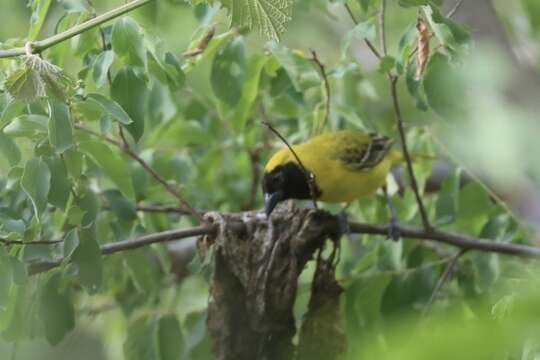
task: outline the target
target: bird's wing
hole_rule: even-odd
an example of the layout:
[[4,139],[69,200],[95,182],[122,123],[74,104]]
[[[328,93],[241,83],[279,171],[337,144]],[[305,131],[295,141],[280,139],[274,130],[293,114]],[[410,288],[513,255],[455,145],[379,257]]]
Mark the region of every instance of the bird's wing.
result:
[[380,163],[388,153],[393,143],[393,140],[385,136],[380,136],[376,134],[369,134],[369,139],[361,138],[357,139],[353,138],[345,139],[341,143],[337,152],[336,155],[348,168],[355,170],[360,170],[371,169]]

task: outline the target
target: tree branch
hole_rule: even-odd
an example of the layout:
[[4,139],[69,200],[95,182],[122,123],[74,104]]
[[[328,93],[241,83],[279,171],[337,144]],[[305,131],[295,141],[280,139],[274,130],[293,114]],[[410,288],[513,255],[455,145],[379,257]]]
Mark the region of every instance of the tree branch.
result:
[[386,2],[386,0],[381,0],[379,14],[378,13],[379,23],[379,24],[380,47],[384,56],[388,55],[387,54],[386,38],[385,27]]
[[[110,11],[88,20],[69,29],[63,32],[42,40],[29,43],[34,52],[41,52],[48,48],[82,33],[120,16],[121,16],[146,4],[154,0],[135,0]],[[5,58],[14,57],[26,54],[25,47],[20,47],[4,50],[0,50],[0,58]]]
[[[176,230],[170,230],[147,235],[130,240],[126,240],[105,244],[99,247],[102,255],[109,255],[114,253],[132,250],[142,247],[157,243],[174,241],[195,236],[199,236],[212,234],[215,230],[215,226],[198,226],[198,227]],[[51,261],[38,262],[30,264],[28,271],[30,275],[41,273],[49,270],[58,266],[63,262],[64,257]]]
[[200,213],[192,207],[189,204],[185,199],[182,194],[171,185],[137,154],[128,146],[125,146],[123,142],[118,141],[106,135],[97,132],[80,124],[76,123],[74,127],[79,130],[100,138],[117,147],[127,155],[137,162],[157,181],[164,187],[164,189],[176,198],[184,209],[197,220],[202,223],[203,219]]
[[[463,249],[460,253],[470,250],[473,250],[503,254],[526,258],[540,259],[540,248],[525,245],[474,237],[455,233],[436,230],[427,231],[421,228],[398,225],[396,227],[403,239],[414,239],[443,243]],[[150,245],[154,243],[167,242],[195,236],[210,235],[219,229],[214,225],[205,225],[196,227],[178,230],[172,230],[146,235],[134,239],[105,244],[100,247],[101,253],[105,255],[131,250]],[[383,225],[360,223],[349,223],[350,233],[379,235],[386,236],[389,231],[390,225]],[[35,274],[47,271],[60,265],[64,259],[60,257],[58,260],[30,263],[28,273]],[[321,228],[339,228],[339,218],[331,217],[328,224],[319,224]],[[253,217],[256,212],[246,212],[242,218],[248,219]]]
[[17,245],[51,245],[63,242],[63,240],[42,240],[30,241],[12,240],[1,238],[0,239],[0,244],[2,244],[6,246]]
[[406,139],[402,116],[397,93],[397,85],[398,77],[389,73],[388,73],[394,110],[396,124],[398,128],[403,155],[405,159],[412,188],[416,199],[424,228],[427,232],[431,230],[431,226],[422,200],[420,194],[415,174],[412,166],[412,162],[406,141]]

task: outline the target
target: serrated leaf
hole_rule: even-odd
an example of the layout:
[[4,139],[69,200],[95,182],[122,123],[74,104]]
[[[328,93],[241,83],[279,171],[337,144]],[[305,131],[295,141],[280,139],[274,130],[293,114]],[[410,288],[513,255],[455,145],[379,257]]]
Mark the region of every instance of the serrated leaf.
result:
[[2,156],[9,162],[10,166],[15,166],[20,162],[21,158],[21,153],[16,143],[12,138],[7,136],[2,132],[0,132],[0,155]]
[[147,101],[149,92],[145,81],[134,72],[132,68],[126,66],[119,70],[114,78],[111,87],[111,95],[114,100],[118,102],[130,117],[133,122],[126,127],[136,141],[140,139],[144,132],[145,126],[145,116],[147,108]]
[[112,118],[125,125],[131,124],[133,121],[123,108],[119,104],[113,100],[106,97],[100,94],[93,93],[87,95],[87,100],[92,102],[100,106],[104,112],[112,117]]
[[131,17],[122,17],[124,18],[117,19],[113,27],[111,41],[113,49],[115,52],[124,63],[136,66],[146,67],[147,59],[146,49],[143,40],[138,24]]
[[55,101],[49,101],[49,123],[48,130],[50,143],[55,149],[57,154],[61,154],[71,147],[73,146],[73,132],[70,117],[70,109],[66,104]]
[[32,69],[23,68],[17,70],[5,80],[5,87],[8,93],[15,99],[30,103],[46,96],[45,86],[38,72]]
[[75,320],[73,303],[69,296],[64,293],[60,292],[60,287],[62,278],[59,273],[55,273],[46,283],[40,295],[39,312],[40,318],[44,326],[45,336],[48,341],[51,345],[56,345],[63,339],[65,335],[73,329],[75,325]]
[[114,61],[114,52],[111,50],[107,50],[100,53],[96,58],[94,62],[93,69],[93,79],[95,83],[97,88],[99,88],[105,84],[107,80],[108,72],[111,66]]
[[130,177],[128,176],[129,172],[127,164],[121,157],[114,152],[106,145],[100,142],[94,141],[86,141],[80,143],[80,149],[89,156],[102,168],[105,173],[118,187],[121,192],[126,196],[131,199],[134,197],[133,188]]
[[230,10],[232,25],[239,27],[246,27],[249,29],[255,29],[263,36],[271,40],[279,41],[280,37],[285,31],[291,19],[293,6],[293,0],[227,0],[222,2]]
[[47,203],[47,198],[50,187],[51,173],[46,163],[39,158],[33,158],[26,163],[21,180],[21,187],[30,199],[32,203],[35,215],[39,219],[41,213],[45,210]]

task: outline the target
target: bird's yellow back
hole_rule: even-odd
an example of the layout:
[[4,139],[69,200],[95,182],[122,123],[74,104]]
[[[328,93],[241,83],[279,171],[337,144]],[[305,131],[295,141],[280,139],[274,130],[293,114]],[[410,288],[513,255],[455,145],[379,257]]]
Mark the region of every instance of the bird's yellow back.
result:
[[[307,170],[314,174],[317,185],[322,192],[318,200],[329,202],[350,202],[362,197],[375,193],[386,182],[386,177],[392,166],[401,161],[401,153],[387,148],[373,148],[374,139],[385,139],[391,146],[391,141],[386,138],[375,138],[362,131],[345,130],[334,132],[328,132],[314,137],[304,143],[291,146],[294,150]],[[289,162],[298,163],[289,149],[285,147],[273,155],[265,167],[265,171],[269,172],[279,165]],[[375,157],[380,153],[381,158]]]

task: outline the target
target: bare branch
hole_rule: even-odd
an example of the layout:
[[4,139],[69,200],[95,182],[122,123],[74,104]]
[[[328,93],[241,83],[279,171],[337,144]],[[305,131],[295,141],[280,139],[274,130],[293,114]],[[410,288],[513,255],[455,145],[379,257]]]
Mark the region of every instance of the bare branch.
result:
[[312,56],[311,60],[316,64],[319,70],[321,78],[322,79],[325,91],[324,97],[325,109],[324,117],[322,123],[317,125],[315,133],[322,131],[328,122],[330,111],[331,94],[330,87],[326,71],[325,66],[319,59],[314,49],[310,49]]
[[[135,0],[96,17],[90,19],[63,32],[42,40],[29,43],[33,52],[41,52],[48,48],[82,33],[120,16],[121,16],[146,4],[154,0]],[[24,46],[23,47],[1,50],[0,51],[0,58],[6,58],[19,56],[27,54]]]
[[63,242],[63,240],[43,240],[29,241],[15,240],[3,239],[5,238],[0,238],[0,244],[2,244],[6,246],[17,245],[50,245],[57,244]]
[[[150,245],[155,243],[168,242],[191,237],[212,234],[216,227],[210,226],[200,226],[186,229],[172,230],[142,236],[135,239],[121,241],[105,244],[100,246],[100,250],[103,255],[107,255],[119,252],[131,250]],[[64,258],[60,258],[53,261],[31,263],[27,272],[31,275],[47,271],[58,266],[63,262]]]
[[422,200],[420,194],[415,174],[412,166],[412,162],[407,145],[403,121],[397,93],[397,85],[398,77],[390,74],[388,74],[390,83],[391,93],[394,109],[395,119],[399,134],[403,155],[405,159],[412,188],[418,205],[424,228],[427,232],[431,230],[431,226]]
[[423,311],[422,316],[428,315],[435,300],[435,299],[445,283],[451,278],[458,260],[469,250],[463,247],[457,254],[453,256],[451,260],[447,265],[442,275],[439,279],[435,286],[429,299]]
[[[448,244],[462,249],[461,254],[469,250],[475,250],[510,255],[519,257],[540,259],[540,248],[519,244],[469,236],[450,232],[440,231],[436,229],[429,231],[421,228],[396,225],[395,227],[399,232],[403,240],[412,239],[430,241]],[[196,227],[178,230],[171,230],[147,235],[134,239],[105,244],[100,247],[102,254],[106,255],[135,249],[155,243],[167,242],[195,236],[210,235],[217,231],[216,225],[205,225]],[[387,236],[390,225],[383,225],[360,223],[349,223],[350,233],[369,234]],[[52,261],[38,262],[29,264],[29,274],[35,274],[47,271],[62,264],[63,258]],[[328,223],[316,225],[321,229],[339,228],[340,224],[338,217],[326,217]],[[242,219],[257,218],[256,212],[243,213]],[[276,221],[275,217],[272,221]]]

